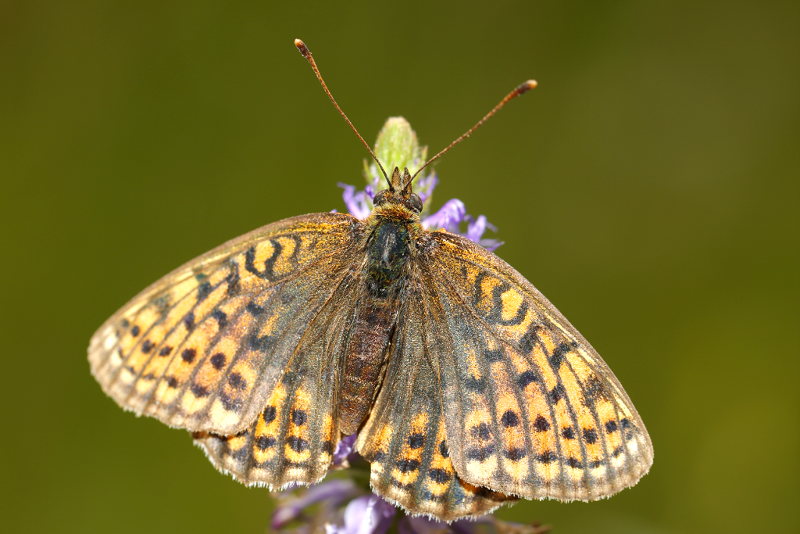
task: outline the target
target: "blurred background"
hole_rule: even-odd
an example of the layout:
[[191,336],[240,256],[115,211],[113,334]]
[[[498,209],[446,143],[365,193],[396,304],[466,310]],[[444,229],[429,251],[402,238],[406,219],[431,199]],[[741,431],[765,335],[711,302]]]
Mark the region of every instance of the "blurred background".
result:
[[521,80],[537,78],[541,87],[511,105],[437,165],[441,180],[436,203],[458,196],[472,213],[486,214],[506,243],[497,252],[542,290],[597,348],[623,383],[649,428],[655,447],[654,469],[635,488],[598,503],[527,502],[498,512],[500,518],[548,523],[559,532],[797,532],[798,482],[798,155],[800,91],[798,3],[498,2],[481,9],[427,2],[333,3],[47,1],[0,1],[0,203],[4,286],[0,322],[4,343],[2,518],[5,532],[264,532],[272,505],[266,490],[246,488],[216,472],[184,432],[122,412],[90,377],[85,351],[94,329],[139,290],[188,259],[255,227],[296,214],[344,208],[336,182],[360,183],[364,151],[326,99],[291,39],[301,37],[308,43],[338,100],[369,141],[389,115],[405,115],[432,151],[448,144]]

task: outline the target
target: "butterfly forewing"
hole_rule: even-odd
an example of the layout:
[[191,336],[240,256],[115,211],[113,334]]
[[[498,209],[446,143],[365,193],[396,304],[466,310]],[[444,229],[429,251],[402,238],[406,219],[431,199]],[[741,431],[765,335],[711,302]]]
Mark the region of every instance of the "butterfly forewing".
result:
[[412,290],[405,300],[397,332],[391,349],[384,381],[369,418],[359,434],[357,445],[359,451],[371,464],[371,486],[375,492],[415,514],[428,514],[447,521],[462,517],[483,515],[514,498],[466,482],[457,475],[450,457],[450,447],[446,438],[445,420],[449,411],[442,403],[440,388],[440,369],[435,358],[436,350],[430,337],[435,324],[427,322],[436,319],[426,314],[423,292]]
[[273,223],[230,242],[172,272],[138,295],[103,325],[90,341],[89,358],[92,371],[106,392],[124,408],[156,417],[167,424],[192,430],[232,435],[248,427],[263,408],[311,320],[328,300],[352,262],[353,249],[362,223],[350,216],[338,214],[314,214]]
[[429,323],[443,329],[429,345],[441,374],[441,389],[448,415],[446,431],[455,470],[465,480],[497,491],[530,498],[597,500],[636,483],[652,464],[652,446],[641,419],[616,378],[597,353],[535,288],[502,260],[462,237],[442,232],[432,232],[429,248],[418,256],[433,315],[438,319]]

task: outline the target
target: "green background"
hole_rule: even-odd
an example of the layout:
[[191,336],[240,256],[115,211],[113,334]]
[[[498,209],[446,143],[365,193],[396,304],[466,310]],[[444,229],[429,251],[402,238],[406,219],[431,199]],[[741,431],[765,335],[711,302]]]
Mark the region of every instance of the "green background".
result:
[[499,517],[552,524],[558,532],[796,532],[798,527],[798,263],[799,15],[796,3],[598,2],[493,2],[478,9],[459,3],[113,2],[0,2],[0,160],[2,231],[2,427],[2,530],[9,532],[264,532],[272,508],[266,490],[247,489],[215,471],[185,433],[124,412],[105,396],[90,376],[84,351],[95,328],[133,294],[174,267],[235,235],[291,215],[343,207],[336,181],[359,183],[364,151],[335,113],[291,40],[306,39],[342,106],[370,141],[389,115],[405,115],[433,151],[461,133],[517,83],[534,76],[541,86],[510,106],[439,164],[438,204],[455,195],[498,226],[505,245],[497,252],[540,288],[603,354],[637,405],[655,444],[655,467],[635,488],[598,503],[527,502],[499,512]]

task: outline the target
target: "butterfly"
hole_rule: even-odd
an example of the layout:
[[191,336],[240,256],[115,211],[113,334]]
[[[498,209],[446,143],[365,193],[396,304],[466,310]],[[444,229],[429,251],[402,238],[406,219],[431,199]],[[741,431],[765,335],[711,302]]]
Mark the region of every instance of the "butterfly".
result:
[[[104,391],[122,407],[189,431],[216,467],[244,483],[274,488],[319,482],[329,471],[337,445],[344,437],[357,433],[356,450],[369,462],[372,491],[414,514],[426,514],[446,521],[484,514],[514,499],[596,500],[633,485],[650,469],[654,450],[643,422],[618,380],[594,349],[536,288],[505,261],[464,237],[441,230],[426,230],[420,225],[421,199],[413,190],[413,175],[394,167],[386,189],[375,195],[373,211],[364,221],[340,212],[304,215],[275,222],[233,240],[183,265],[140,293],[102,325],[90,341],[90,369]],[[525,82],[465,134],[427,162],[426,166],[470,133],[509,100],[530,89],[534,82]],[[305,44],[296,41],[330,98],[364,144],[372,152],[334,100]]]

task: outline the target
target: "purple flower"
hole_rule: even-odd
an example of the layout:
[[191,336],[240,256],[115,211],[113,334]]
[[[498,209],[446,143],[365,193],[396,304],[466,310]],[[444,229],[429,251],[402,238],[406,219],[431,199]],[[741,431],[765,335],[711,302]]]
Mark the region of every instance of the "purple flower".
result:
[[479,244],[488,250],[493,251],[504,243],[503,242],[495,239],[490,239],[482,237],[487,228],[488,229],[493,232],[497,231],[496,227],[488,222],[484,215],[480,215],[475,219],[466,214],[465,219],[467,223],[467,229],[464,235],[469,239]]
[[[301,533],[313,531],[312,524],[326,524],[330,521],[336,521],[338,508],[350,499],[364,493],[353,481],[344,479],[337,479],[306,488],[297,488],[280,492],[277,498],[278,504],[273,514],[271,524],[272,529],[276,531]],[[294,529],[287,528],[294,522],[301,522],[300,526]]]
[[341,439],[336,448],[333,455],[333,468],[344,468],[349,467],[350,462],[358,457],[358,455],[355,451],[355,445],[357,434],[352,434]]
[[453,198],[447,201],[437,212],[422,219],[422,225],[427,229],[438,229],[443,228],[448,231],[457,233],[460,225],[467,215],[465,206],[461,200]]
[[343,188],[343,200],[350,214],[360,219],[364,219],[368,216],[372,209],[372,200],[374,196],[374,189],[371,185],[367,185],[363,191],[357,191],[355,186],[338,182],[339,187]]
[[326,534],[384,534],[389,528],[396,513],[396,508],[374,494],[359,497],[351,501],[347,506],[344,512],[344,519],[342,526],[332,525],[326,525]]

